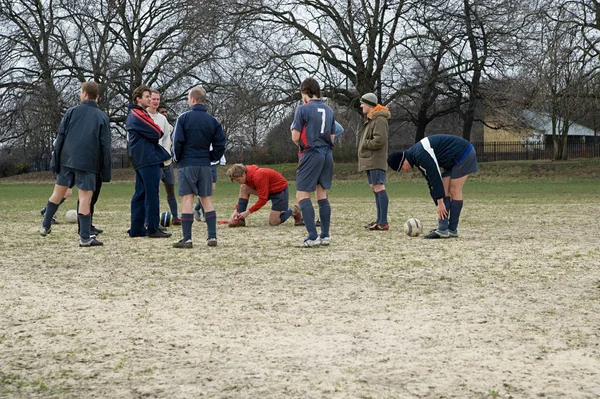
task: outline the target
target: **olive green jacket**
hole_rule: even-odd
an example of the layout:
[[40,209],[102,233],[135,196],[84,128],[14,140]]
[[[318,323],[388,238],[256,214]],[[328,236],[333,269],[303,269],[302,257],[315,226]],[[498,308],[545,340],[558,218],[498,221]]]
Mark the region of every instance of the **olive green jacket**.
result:
[[375,169],[387,170],[388,142],[388,120],[391,115],[388,108],[378,104],[367,117],[363,125],[361,137],[358,148],[358,170],[363,171]]

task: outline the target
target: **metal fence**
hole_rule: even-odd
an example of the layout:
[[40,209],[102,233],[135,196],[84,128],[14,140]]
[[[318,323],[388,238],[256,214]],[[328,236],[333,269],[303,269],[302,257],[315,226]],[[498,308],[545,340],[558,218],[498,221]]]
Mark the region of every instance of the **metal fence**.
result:
[[[516,142],[492,142],[488,143],[472,143],[477,153],[478,162],[487,162],[517,160],[532,160],[553,159],[554,151],[552,144],[548,145],[543,143],[535,144],[523,144]],[[589,158],[600,157],[600,145],[591,143],[572,142],[567,144],[567,158],[571,159],[580,158]]]

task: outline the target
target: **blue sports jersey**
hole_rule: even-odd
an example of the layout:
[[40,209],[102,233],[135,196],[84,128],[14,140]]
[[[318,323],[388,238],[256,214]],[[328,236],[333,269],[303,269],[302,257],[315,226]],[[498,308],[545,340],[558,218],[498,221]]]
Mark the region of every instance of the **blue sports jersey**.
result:
[[333,146],[330,136],[336,132],[334,112],[320,99],[312,99],[307,103],[297,108],[292,128],[301,132],[299,143],[301,152],[314,149],[320,152],[329,152]]

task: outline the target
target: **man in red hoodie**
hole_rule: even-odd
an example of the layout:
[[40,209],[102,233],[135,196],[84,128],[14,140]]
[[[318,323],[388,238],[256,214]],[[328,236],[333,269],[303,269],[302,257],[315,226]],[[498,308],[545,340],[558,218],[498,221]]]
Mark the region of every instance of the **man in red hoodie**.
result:
[[[238,202],[230,220],[229,227],[240,227],[245,226],[246,220],[250,215],[260,209],[270,200],[272,203],[271,211],[269,215],[269,225],[276,226],[284,222],[292,215],[297,223],[301,221],[300,211],[297,205],[292,208],[288,208],[289,197],[287,180],[278,172],[272,169],[266,168],[260,168],[254,165],[235,164],[228,169],[227,174],[231,181],[235,181],[241,185],[240,189]],[[250,194],[258,196],[258,199],[253,206],[247,210]]]

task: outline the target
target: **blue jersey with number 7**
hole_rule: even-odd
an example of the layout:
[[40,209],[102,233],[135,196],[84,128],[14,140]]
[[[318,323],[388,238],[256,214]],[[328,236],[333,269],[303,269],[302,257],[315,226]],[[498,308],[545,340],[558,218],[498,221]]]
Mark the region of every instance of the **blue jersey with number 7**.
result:
[[330,151],[333,146],[331,135],[335,133],[335,119],[333,111],[321,99],[311,99],[308,103],[301,106],[296,109],[294,121],[291,128],[301,132],[299,143],[301,151],[315,150],[325,153]]

